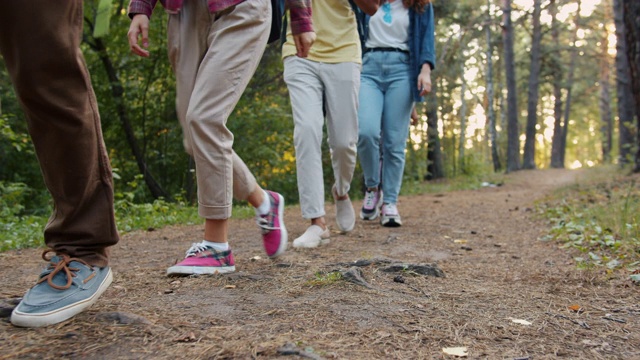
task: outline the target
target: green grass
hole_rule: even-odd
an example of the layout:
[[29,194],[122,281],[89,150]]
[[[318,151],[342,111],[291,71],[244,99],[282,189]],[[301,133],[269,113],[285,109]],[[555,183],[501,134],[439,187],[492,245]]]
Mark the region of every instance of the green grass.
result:
[[140,229],[157,229],[167,225],[176,224],[190,225],[199,223],[201,221],[197,213],[197,208],[183,203],[171,203],[161,200],[157,200],[152,203],[142,204],[135,204],[124,200],[120,200],[115,203],[117,225],[120,232],[128,232]]
[[500,185],[504,183],[505,175],[501,173],[490,173],[488,174],[462,175],[457,177],[432,181],[413,181],[405,179],[402,186],[401,195],[417,195],[431,193],[440,193],[463,190],[472,190],[481,188],[487,185]]
[[538,204],[539,211],[552,225],[550,232],[544,239],[558,241],[565,247],[579,250],[583,255],[574,258],[580,268],[592,268],[601,267],[611,271],[621,269],[633,271],[640,269],[640,185],[638,176],[629,176],[612,167],[602,167],[586,171],[586,176],[574,185],[559,190]]
[[47,222],[48,218],[41,216],[12,216],[10,217],[0,217],[0,232],[3,234],[0,246],[0,252],[12,249],[18,249],[42,246],[43,242],[43,228]]
[[[200,224],[204,221],[198,216],[197,207],[181,202],[171,203],[161,200],[157,200],[152,203],[142,204],[135,204],[126,200],[117,200],[115,204],[116,218],[118,229],[122,234],[137,230],[158,229],[168,225],[184,225]],[[0,252],[15,249],[30,248],[44,246],[43,229],[48,220],[48,216],[18,215],[8,212],[0,216],[0,230],[4,236],[0,248]],[[249,218],[255,215],[253,208],[245,205],[234,206],[232,217],[237,218]]]
[[321,287],[330,285],[334,284],[342,279],[342,274],[338,271],[327,272],[317,271],[314,278],[306,282],[306,285],[313,287]]

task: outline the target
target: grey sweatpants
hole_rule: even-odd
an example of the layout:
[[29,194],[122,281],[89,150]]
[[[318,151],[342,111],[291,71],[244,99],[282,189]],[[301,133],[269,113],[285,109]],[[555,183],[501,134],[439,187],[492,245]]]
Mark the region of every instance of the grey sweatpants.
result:
[[324,199],[324,186],[321,149],[323,129],[325,122],[323,107],[326,112],[326,123],[336,190],[339,196],[348,193],[355,169],[358,132],[358,95],[360,83],[360,64],[350,62],[336,63],[321,63],[293,56],[284,59],[284,78],[288,87],[293,111],[294,129],[294,143],[296,154],[297,178],[301,209],[303,218],[310,219],[325,216]]

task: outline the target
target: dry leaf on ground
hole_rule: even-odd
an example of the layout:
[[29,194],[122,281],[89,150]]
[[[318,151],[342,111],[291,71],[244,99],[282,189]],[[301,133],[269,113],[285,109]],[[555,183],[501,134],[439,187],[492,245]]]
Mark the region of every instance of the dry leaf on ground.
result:
[[449,348],[443,348],[442,350],[445,354],[450,355],[461,357],[466,357],[467,355],[467,347],[451,347]]
[[511,318],[509,318],[511,321],[518,324],[527,325],[527,326],[532,325],[532,323],[526,320]]

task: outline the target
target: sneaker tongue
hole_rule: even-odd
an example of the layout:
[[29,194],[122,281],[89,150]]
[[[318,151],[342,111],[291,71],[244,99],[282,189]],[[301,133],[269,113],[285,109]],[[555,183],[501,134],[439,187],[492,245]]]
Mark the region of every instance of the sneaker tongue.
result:
[[372,206],[373,203],[375,199],[375,194],[372,192],[367,192],[365,196],[365,202],[368,206]]
[[398,214],[397,207],[394,205],[386,205],[385,208],[385,213],[389,215],[396,215]]

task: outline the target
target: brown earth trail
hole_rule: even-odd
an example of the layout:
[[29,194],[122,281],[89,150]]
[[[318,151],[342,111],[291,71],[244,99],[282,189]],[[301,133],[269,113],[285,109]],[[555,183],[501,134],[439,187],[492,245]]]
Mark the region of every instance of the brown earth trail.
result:
[[[519,171],[506,177],[504,186],[400,198],[399,206],[405,226],[393,229],[380,227],[377,222],[358,221],[352,234],[332,233],[330,245],[303,251],[290,249],[276,261],[266,259],[254,220],[231,220],[231,242],[236,258],[236,274],[173,279],[165,276],[166,268],[183,255],[186,247],[200,239],[202,226],[174,226],[154,231],[127,233],[113,252],[114,283],[90,310],[56,326],[38,329],[21,329],[9,325],[6,310],[0,320],[0,359],[46,359],[53,358],[92,359],[241,359],[264,358],[295,359],[454,359],[441,349],[466,346],[469,359],[640,359],[640,289],[622,275],[606,276],[603,271],[577,271],[572,254],[552,242],[539,241],[550,225],[534,217],[533,202],[558,187],[576,182],[581,172],[565,170]],[[43,264],[40,248],[0,253],[0,303],[6,307],[34,283]],[[437,264],[446,277],[425,276],[414,271],[386,272],[385,258],[409,264]],[[291,240],[302,233],[308,224],[301,219],[299,207],[289,207],[285,217]],[[359,267],[366,283],[361,286],[337,276],[335,271],[346,271],[356,260],[372,260],[372,264]],[[327,203],[329,225],[333,224],[334,205]],[[530,325],[512,321],[525,319]],[[568,309],[579,304],[581,311]]]

